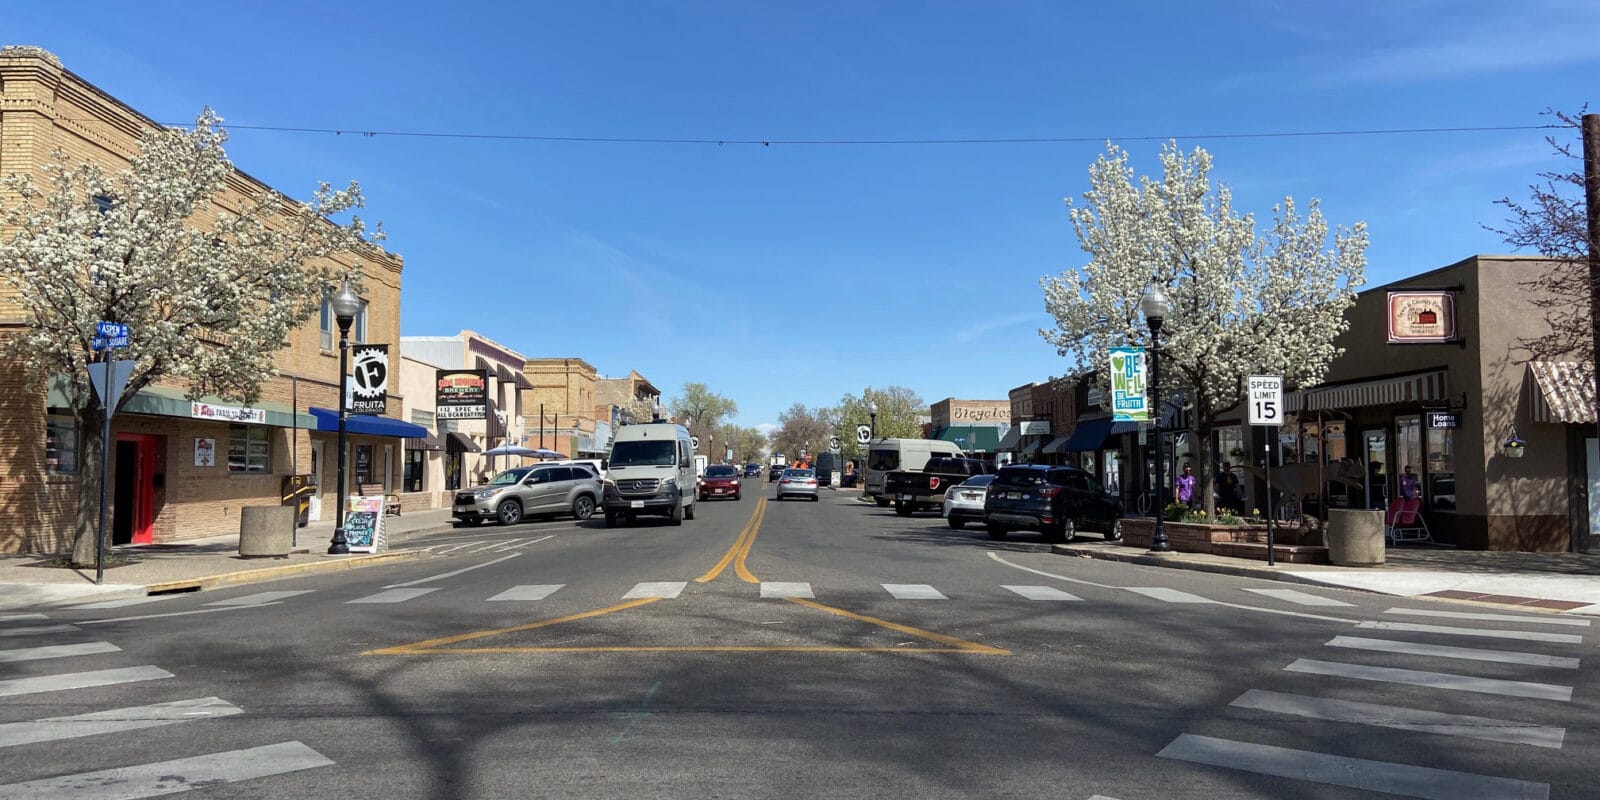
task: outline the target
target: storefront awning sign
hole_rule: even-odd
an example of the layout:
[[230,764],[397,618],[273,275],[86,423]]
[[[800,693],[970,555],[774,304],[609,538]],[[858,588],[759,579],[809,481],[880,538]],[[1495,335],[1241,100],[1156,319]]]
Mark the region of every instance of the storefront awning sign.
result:
[[236,423],[266,424],[266,410],[250,408],[216,405],[197,401],[191,401],[191,417],[212,421]]

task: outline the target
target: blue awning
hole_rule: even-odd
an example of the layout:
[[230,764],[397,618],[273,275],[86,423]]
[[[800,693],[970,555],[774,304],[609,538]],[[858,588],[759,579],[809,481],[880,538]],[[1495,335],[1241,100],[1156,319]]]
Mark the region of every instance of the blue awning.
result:
[[1112,426],[1113,421],[1109,416],[1096,419],[1079,420],[1073,432],[1064,445],[1058,449],[1062,452],[1086,452],[1099,450]]
[[1143,423],[1131,421],[1115,421],[1109,431],[1107,436],[1116,436],[1131,433],[1137,433]]
[[[425,439],[429,434],[428,428],[391,418],[367,415],[346,415],[346,429],[348,433],[364,435]],[[316,418],[318,431],[334,432],[338,430],[339,420],[337,411],[318,407],[310,407],[309,412]]]

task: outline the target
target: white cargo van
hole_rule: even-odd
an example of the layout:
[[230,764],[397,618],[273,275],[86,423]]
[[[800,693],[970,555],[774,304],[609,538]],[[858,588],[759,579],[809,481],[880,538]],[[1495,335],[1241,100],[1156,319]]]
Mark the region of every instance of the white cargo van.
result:
[[640,515],[665,515],[673,525],[680,525],[683,519],[693,519],[696,493],[696,477],[692,439],[685,427],[672,423],[624,425],[615,432],[608,460],[608,468],[604,482],[602,506],[606,527],[613,527],[621,520],[631,524]]
[[885,476],[892,471],[919,471],[932,457],[964,457],[964,452],[954,443],[938,440],[899,438],[884,438],[870,443],[864,471],[865,482],[863,492],[867,496],[873,498],[879,506],[888,506],[892,499],[884,495]]

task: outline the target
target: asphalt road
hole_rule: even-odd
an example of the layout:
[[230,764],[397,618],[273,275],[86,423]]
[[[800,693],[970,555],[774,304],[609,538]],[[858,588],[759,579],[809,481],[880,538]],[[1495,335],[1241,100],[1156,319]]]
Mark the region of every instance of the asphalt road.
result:
[[700,504],[698,518],[675,528],[651,519],[621,530],[563,520],[461,530],[404,541],[431,554],[409,563],[106,607],[67,609],[0,621],[0,799],[141,797],[186,787],[202,798],[1036,798],[1151,800],[1158,798],[1594,797],[1599,720],[1593,632],[1583,620],[1488,611],[1473,607],[1058,556],[1027,533],[997,544],[978,531],[952,531],[931,514],[905,518],[826,489],[820,502],[771,502],[771,484],[747,479],[744,500]]

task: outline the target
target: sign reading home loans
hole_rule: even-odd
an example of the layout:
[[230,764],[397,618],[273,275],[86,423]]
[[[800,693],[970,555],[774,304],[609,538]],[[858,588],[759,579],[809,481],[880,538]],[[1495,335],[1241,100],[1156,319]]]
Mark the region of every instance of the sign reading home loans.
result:
[[1117,421],[1145,422],[1149,420],[1145,350],[1140,347],[1117,347],[1110,350],[1110,370],[1113,419]]
[[487,370],[436,370],[436,418],[456,420],[475,419],[486,419]]
[[1248,423],[1251,425],[1278,426],[1283,423],[1283,401],[1282,392],[1283,380],[1281,376],[1249,376],[1247,380]]

